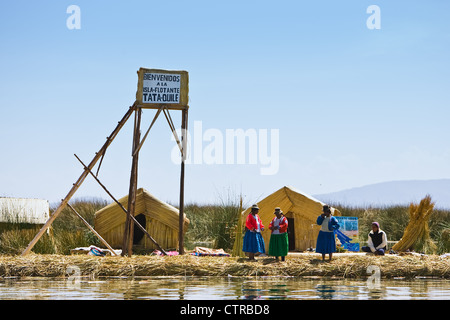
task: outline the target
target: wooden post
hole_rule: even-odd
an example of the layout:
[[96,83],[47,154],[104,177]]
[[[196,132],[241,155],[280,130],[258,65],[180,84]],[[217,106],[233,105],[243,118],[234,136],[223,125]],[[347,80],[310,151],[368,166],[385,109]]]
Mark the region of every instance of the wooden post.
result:
[[22,253],[23,256],[29,253],[36,243],[50,226],[56,218],[58,216],[81,185],[88,174],[90,169],[92,169],[100,158],[103,156],[106,150],[131,115],[135,108],[136,102],[135,102],[120,121],[107,140],[88,166],[89,171],[86,168],[78,179],[73,185],[69,192],[58,207],[40,230]]
[[[108,190],[101,182],[97,177],[98,176],[94,175],[92,171],[88,169],[78,156],[75,153],[75,156],[85,169],[89,170],[89,172],[91,175],[104,190],[111,198],[122,210],[128,217],[128,212],[123,206]],[[158,248],[164,255],[168,255],[165,251],[156,241],[146,230],[135,218],[134,216],[130,216],[133,221],[136,225]]]
[[79,213],[68,203],[67,204],[67,205],[82,221],[88,228],[91,232],[93,232],[96,237],[111,251],[111,255],[118,256],[118,255],[113,248],[109,245],[105,239],[98,234],[95,230]]
[[132,165],[130,177],[129,193],[128,202],[128,206],[127,211],[128,213],[125,225],[123,242],[122,249],[122,256],[127,255],[130,257],[132,256],[132,252],[134,229],[134,223],[132,223],[132,219],[135,215],[135,208],[137,188],[138,170],[138,162],[139,152],[135,152],[139,146],[140,142],[140,127],[142,108],[136,108],[135,118],[133,139],[132,156]]
[[180,186],[179,221],[179,253],[180,255],[184,254],[184,185],[185,165],[185,161],[187,153],[187,140],[186,142],[187,136],[186,132],[187,130],[187,109],[182,109],[182,120],[181,127],[182,131],[181,136],[182,150],[181,157],[181,163]]
[[140,142],[138,146],[135,150],[133,154],[133,157],[135,153],[139,152],[149,133],[149,132],[154,124],[159,115],[163,109],[163,107],[161,107],[156,113],[148,129]]

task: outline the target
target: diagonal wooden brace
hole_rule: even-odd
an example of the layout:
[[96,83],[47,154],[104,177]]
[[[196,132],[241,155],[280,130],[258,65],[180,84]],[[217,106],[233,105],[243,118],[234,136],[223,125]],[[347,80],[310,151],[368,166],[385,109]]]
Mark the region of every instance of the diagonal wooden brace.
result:
[[137,102],[135,102],[129,109],[108,138],[106,142],[95,156],[88,166],[85,169],[81,175],[78,179],[73,185],[69,192],[63,200],[59,206],[53,213],[44,225],[39,231],[33,239],[28,245],[26,249],[22,252],[22,256],[29,253],[36,243],[50,226],[53,222],[66,206],[69,201],[81,185],[89,173],[89,170],[91,170],[102,156],[108,147],[117,135],[131,115],[136,108]]

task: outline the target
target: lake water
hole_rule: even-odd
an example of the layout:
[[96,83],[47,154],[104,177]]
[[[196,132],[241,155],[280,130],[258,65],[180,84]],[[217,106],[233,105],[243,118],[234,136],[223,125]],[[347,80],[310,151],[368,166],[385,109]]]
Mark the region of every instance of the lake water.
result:
[[445,300],[450,300],[450,280],[440,279],[419,279],[407,280],[403,279],[391,280],[381,279],[379,283],[369,282],[364,279],[356,280],[324,278],[261,277],[246,278],[234,277],[150,277],[89,279],[85,278],[6,278],[0,279],[0,300],[99,300],[103,299],[124,300],[144,300],[148,299],[177,300],[221,300],[225,299],[242,300],[254,299],[263,300],[274,299],[281,300],[311,299],[348,300],[359,299],[368,300],[421,299],[430,300],[434,299]]

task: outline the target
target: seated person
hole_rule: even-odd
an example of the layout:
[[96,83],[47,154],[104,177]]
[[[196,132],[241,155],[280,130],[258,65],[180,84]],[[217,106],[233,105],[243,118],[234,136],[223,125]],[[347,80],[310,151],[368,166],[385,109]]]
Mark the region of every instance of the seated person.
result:
[[360,249],[365,252],[371,252],[375,254],[376,255],[384,255],[387,248],[387,237],[385,232],[381,230],[378,222],[373,222],[372,225],[372,232],[371,230],[368,236],[368,246],[364,246]]

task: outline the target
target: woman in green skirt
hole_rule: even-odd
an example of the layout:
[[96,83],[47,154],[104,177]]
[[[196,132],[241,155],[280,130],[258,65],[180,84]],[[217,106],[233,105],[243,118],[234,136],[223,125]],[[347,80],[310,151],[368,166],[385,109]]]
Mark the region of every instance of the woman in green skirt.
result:
[[269,250],[268,254],[275,257],[277,261],[279,256],[281,257],[281,261],[285,261],[285,257],[288,253],[289,246],[288,241],[288,235],[287,231],[288,223],[287,219],[279,207],[277,207],[274,212],[275,216],[271,222],[269,228],[272,232],[270,237]]

